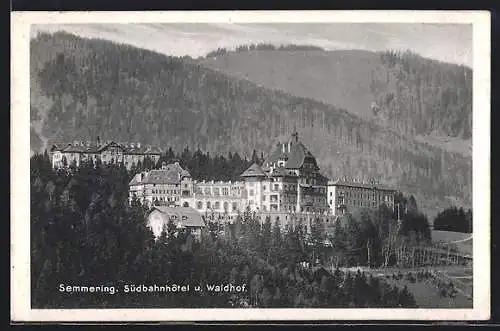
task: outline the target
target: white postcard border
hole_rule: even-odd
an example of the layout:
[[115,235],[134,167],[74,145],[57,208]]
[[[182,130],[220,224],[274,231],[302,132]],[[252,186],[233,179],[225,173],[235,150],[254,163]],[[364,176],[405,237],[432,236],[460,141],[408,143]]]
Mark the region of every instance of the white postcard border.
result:
[[[11,216],[11,320],[20,322],[39,321],[203,321],[298,320],[482,320],[490,318],[490,56],[490,13],[485,11],[261,11],[207,12],[12,12],[11,18]],[[31,24],[91,23],[143,23],[147,22],[180,23],[198,22],[239,23],[329,22],[358,23],[448,23],[473,24],[473,226],[474,232],[473,249],[473,309],[246,309],[30,309],[30,200],[29,164],[30,153],[29,94],[29,44]]]

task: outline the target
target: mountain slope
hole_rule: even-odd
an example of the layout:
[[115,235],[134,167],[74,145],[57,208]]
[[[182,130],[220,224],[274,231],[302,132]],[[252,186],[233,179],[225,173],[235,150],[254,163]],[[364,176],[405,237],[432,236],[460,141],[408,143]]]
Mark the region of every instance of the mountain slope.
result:
[[376,177],[385,183],[394,185],[417,196],[422,208],[431,214],[454,201],[469,207],[471,203],[471,159],[435,147],[394,132],[377,124],[365,121],[341,109],[310,99],[295,97],[285,93],[260,87],[248,81],[236,79],[192,63],[129,46],[115,44],[107,41],[83,39],[66,33],[58,33],[53,35],[43,34],[31,40],[31,100],[32,150],[39,150],[54,140],[79,138],[92,139],[99,135],[103,139],[139,141],[180,150],[186,146],[195,149],[199,147],[212,153],[236,152],[249,157],[253,149],[267,152],[281,138],[296,126],[304,143],[317,158],[320,166],[326,176]]
[[241,51],[232,51],[214,56],[209,56],[198,62],[203,66],[220,71],[228,75],[249,80],[261,86],[281,90],[294,95],[318,100],[347,110],[365,119],[375,120],[403,134],[419,135],[421,140],[438,145],[443,142],[435,137],[446,137],[453,144],[446,144],[445,148],[461,152],[465,155],[471,155],[472,95],[472,70],[467,67],[430,60],[409,52],[403,53],[387,52],[383,53],[355,50],[326,51],[322,50],[297,51],[289,50],[246,50]]

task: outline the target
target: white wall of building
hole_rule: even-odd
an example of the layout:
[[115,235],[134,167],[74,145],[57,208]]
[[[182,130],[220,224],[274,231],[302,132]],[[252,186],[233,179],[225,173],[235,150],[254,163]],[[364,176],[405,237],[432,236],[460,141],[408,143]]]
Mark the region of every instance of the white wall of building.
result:
[[335,215],[337,214],[336,211],[337,203],[336,186],[334,185],[328,185],[327,188],[327,202],[331,212]]

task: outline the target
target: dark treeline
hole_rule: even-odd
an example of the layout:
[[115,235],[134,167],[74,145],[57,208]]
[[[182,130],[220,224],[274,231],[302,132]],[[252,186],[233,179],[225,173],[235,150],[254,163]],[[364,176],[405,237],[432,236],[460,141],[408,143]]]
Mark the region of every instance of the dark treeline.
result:
[[335,266],[365,266],[378,268],[391,266],[406,267],[413,267],[425,265],[424,260],[418,266],[414,256],[410,256],[410,252],[414,253],[420,248],[431,245],[431,235],[427,216],[418,210],[414,196],[405,197],[402,193],[398,192],[396,196],[395,203],[400,205],[399,217],[398,212],[389,208],[383,204],[376,209],[362,209],[351,214],[347,214],[334,224],[329,226],[324,233],[331,243],[333,247],[331,256],[324,249],[320,259],[321,263],[331,264]]
[[345,111],[314,100],[295,97],[282,92],[263,88],[244,80],[238,80],[212,70],[175,58],[169,57],[145,50],[101,40],[91,40],[64,33],[53,34],[41,34],[30,43],[32,150],[43,150],[44,146],[58,140],[88,139],[99,136],[104,139],[116,139],[122,141],[135,141],[160,146],[169,145],[178,151],[187,146],[192,150],[199,148],[212,154],[228,155],[229,152],[250,158],[253,150],[269,152],[280,135],[289,135],[295,125],[304,143],[317,158],[321,168],[328,177],[339,175],[360,178],[365,176],[379,178],[417,196],[423,202],[451,195],[469,202],[471,195],[471,160],[384,129],[374,123],[362,120]]
[[246,157],[242,158],[237,152],[233,153],[229,152],[227,156],[221,155],[212,155],[208,152],[204,152],[199,149],[193,152],[187,147],[180,153],[175,153],[170,146],[165,153],[160,158],[157,165],[140,164],[133,170],[151,169],[152,167],[159,168],[163,162],[167,163],[178,162],[185,169],[189,171],[193,179],[198,180],[234,181],[241,180],[240,175],[253,163],[263,164],[263,154],[254,150],[249,161]]
[[[321,232],[316,230],[307,239],[302,226],[282,230],[268,220],[261,225],[248,211],[240,215],[234,225],[222,231],[218,223],[209,218],[200,242],[193,241],[189,232],[178,231],[176,236],[171,222],[156,242],[145,223],[145,209],[134,200],[130,206],[127,201],[127,186],[130,176],[125,168],[114,164],[93,166],[85,164],[70,172],[52,170],[48,154],[37,154],[31,158],[31,300],[33,308],[48,308],[177,307],[371,307],[415,307],[415,302],[408,290],[390,286],[382,280],[361,273],[327,272],[323,269],[304,268],[299,265],[318,256],[317,246]],[[126,284],[145,285],[157,284],[202,285],[203,293],[123,293]],[[104,293],[64,293],[59,291],[61,285],[116,286],[120,292],[113,295]],[[205,284],[246,284],[247,290],[238,294],[224,293],[207,293]]]
[[238,46],[233,50],[221,47],[215,50],[208,53],[204,58],[210,58],[223,55],[230,53],[238,53],[252,51],[308,51],[315,50],[320,51],[324,51],[324,49],[318,46],[310,45],[298,45],[296,44],[278,45],[267,43],[253,43],[251,44]]
[[435,218],[433,224],[435,230],[452,231],[466,233],[472,233],[473,225],[472,212],[471,208],[466,211],[461,207],[460,208],[454,207],[450,207],[440,212]]

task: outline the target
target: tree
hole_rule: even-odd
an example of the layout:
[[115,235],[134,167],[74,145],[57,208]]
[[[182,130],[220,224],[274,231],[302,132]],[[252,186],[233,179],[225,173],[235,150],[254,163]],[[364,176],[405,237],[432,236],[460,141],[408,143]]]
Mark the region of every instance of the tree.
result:
[[452,231],[468,233],[472,233],[472,210],[468,209],[466,213],[462,208],[458,208],[453,206],[440,212],[435,218],[433,224],[435,230],[448,231]]
[[268,263],[270,258],[272,239],[272,229],[271,220],[270,216],[266,216],[265,221],[262,227],[261,241],[260,248],[263,256],[265,256]]
[[311,261],[313,265],[315,264],[317,259],[318,259],[321,265],[324,261],[324,254],[321,253],[324,251],[324,242],[326,238],[325,228],[325,224],[323,222],[320,218],[316,217],[313,221],[311,228],[311,240],[310,240],[312,251]]
[[276,220],[273,227],[272,231],[271,250],[271,255],[270,253],[272,264],[276,264],[277,262],[282,260],[282,238],[280,225],[278,221],[279,220]]

